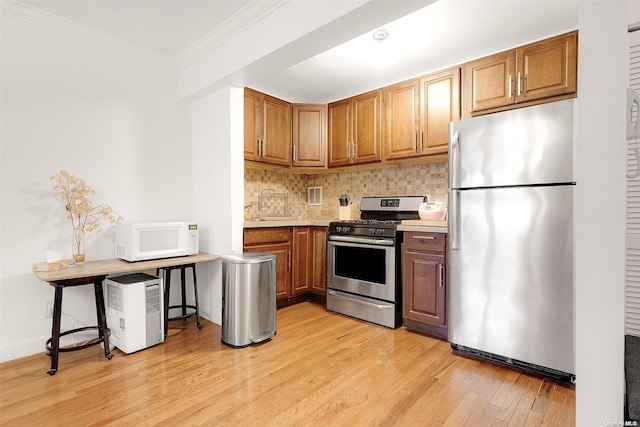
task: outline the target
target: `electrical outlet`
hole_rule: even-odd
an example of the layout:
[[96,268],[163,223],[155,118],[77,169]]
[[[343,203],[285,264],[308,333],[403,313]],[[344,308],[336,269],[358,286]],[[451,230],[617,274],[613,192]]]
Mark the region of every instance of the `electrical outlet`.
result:
[[46,301],[45,310],[45,318],[52,318],[53,316],[53,302],[52,300],[48,300]]

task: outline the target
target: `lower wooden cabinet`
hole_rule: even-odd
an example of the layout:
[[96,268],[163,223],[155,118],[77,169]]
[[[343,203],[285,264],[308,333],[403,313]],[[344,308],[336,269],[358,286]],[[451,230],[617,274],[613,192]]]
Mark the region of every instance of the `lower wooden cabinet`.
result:
[[297,295],[310,292],[319,295],[326,295],[326,243],[327,227],[295,227],[293,230],[293,271],[292,294]]
[[277,227],[273,228],[252,228],[244,230],[244,252],[267,252],[276,255],[276,296],[279,302],[287,301],[295,297],[303,301],[306,294],[326,295],[326,242],[327,227]]
[[291,227],[279,227],[277,228],[266,228],[244,229],[244,252],[267,252],[276,255],[276,299],[286,299],[292,295],[291,274],[292,241]]
[[405,232],[402,255],[403,281],[403,325],[408,329],[443,339],[448,339],[446,304],[446,234],[430,233]]
[[311,287],[311,270],[310,266],[311,254],[311,233],[309,227],[295,227],[293,230],[293,261],[292,266],[293,270],[292,295],[297,295],[309,292]]
[[326,268],[327,263],[326,240],[328,229],[327,227],[311,227],[311,260],[310,264],[311,268],[311,292],[318,295],[326,295],[327,283],[327,273]]

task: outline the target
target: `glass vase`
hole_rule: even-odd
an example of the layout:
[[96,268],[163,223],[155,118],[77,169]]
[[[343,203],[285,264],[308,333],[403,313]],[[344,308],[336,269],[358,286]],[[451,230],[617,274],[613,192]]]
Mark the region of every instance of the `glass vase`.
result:
[[73,231],[72,236],[72,245],[71,243],[73,259],[75,263],[78,264],[84,263],[85,259],[85,234],[84,229],[80,227],[76,227]]

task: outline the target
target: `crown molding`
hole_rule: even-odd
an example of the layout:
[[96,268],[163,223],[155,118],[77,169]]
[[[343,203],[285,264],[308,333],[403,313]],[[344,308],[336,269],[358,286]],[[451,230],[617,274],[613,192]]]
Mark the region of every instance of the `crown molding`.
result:
[[176,58],[171,56],[96,29],[56,15],[50,13],[15,0],[0,0],[0,14],[34,25],[91,43],[95,45],[139,58],[168,69],[177,70]]
[[226,43],[263,19],[290,1],[291,0],[274,0],[270,1],[260,0],[253,0],[245,6],[177,56],[177,67],[181,71],[193,64],[220,46]]

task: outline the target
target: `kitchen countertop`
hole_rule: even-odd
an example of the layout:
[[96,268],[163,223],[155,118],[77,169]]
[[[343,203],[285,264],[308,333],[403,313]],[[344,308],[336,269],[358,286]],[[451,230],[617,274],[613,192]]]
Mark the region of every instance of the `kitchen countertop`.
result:
[[257,228],[280,227],[300,227],[309,226],[328,227],[330,222],[335,221],[331,219],[295,219],[291,220],[273,220],[265,221],[261,220],[257,221],[247,220],[244,221],[244,228]]
[[[300,227],[309,226],[328,227],[330,222],[337,220],[335,219],[295,219],[291,220],[282,220],[258,221],[244,220],[244,228],[257,228],[280,227]],[[399,231],[433,232],[439,233],[447,233],[447,221],[413,220],[403,220],[398,227]]]
[[429,220],[403,220],[398,227],[398,231],[430,232],[441,233],[448,233],[448,224],[446,220],[439,221]]

